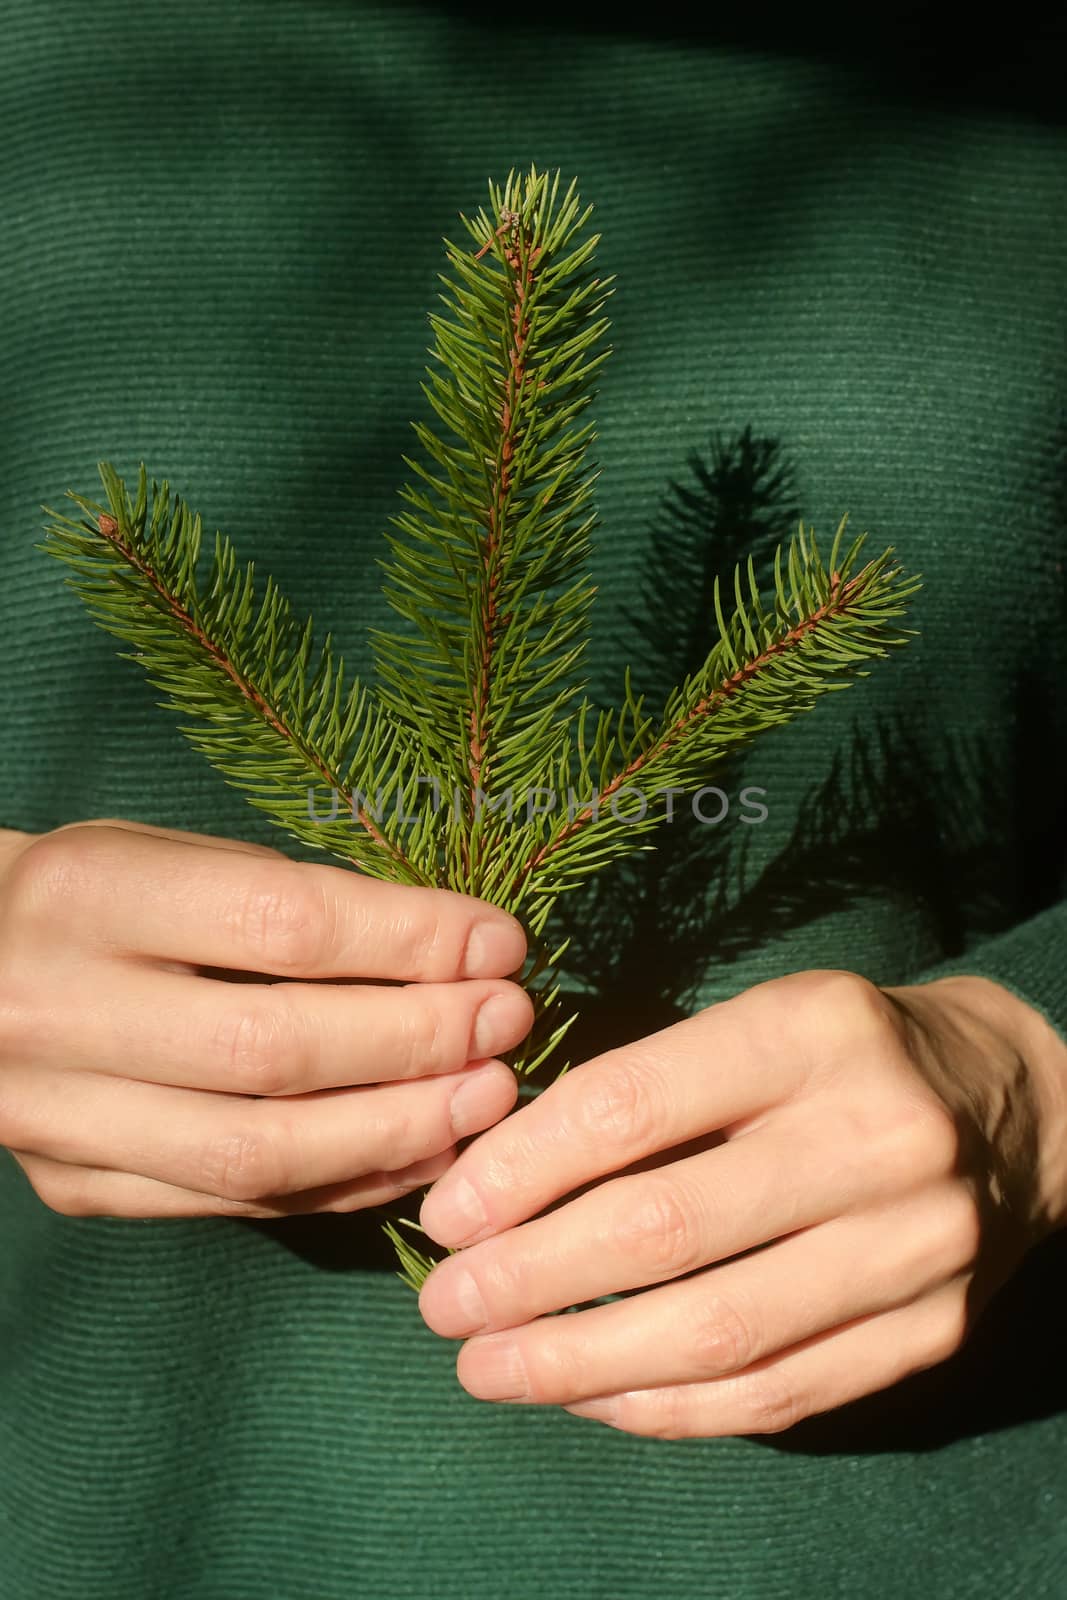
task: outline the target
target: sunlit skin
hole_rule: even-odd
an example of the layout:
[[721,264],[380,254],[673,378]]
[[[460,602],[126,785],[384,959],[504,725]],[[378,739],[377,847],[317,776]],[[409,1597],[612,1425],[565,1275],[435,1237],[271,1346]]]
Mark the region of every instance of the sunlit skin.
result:
[[529,998],[508,977],[524,959],[526,936],[514,918],[469,896],[374,881],[342,867],[291,862],[275,849],[104,818],[37,835],[0,829],[0,1136],[43,1203],[63,1215],[130,1217],[280,1216],[295,1212],[348,1212],[382,1204],[424,1186],[456,1158],[456,1141],[499,1121],[517,1102],[516,1077],[498,1058],[527,1034],[533,1014]]
[[[556,1406],[636,1435],[675,1438],[777,1432],[943,1361],[959,1349],[980,1310],[1033,1244],[1067,1222],[1067,1045],[1036,1011],[990,980],[967,976],[884,990],[850,972],[810,971],[766,982],[660,1032],[578,1066],[509,1118],[479,1136],[430,1190],[420,1218],[432,1238],[458,1250],[430,1273],[419,1306],[431,1330],[462,1343],[457,1375],[470,1394],[487,1400]],[[557,1316],[559,1310],[626,1290],[626,1298]]]

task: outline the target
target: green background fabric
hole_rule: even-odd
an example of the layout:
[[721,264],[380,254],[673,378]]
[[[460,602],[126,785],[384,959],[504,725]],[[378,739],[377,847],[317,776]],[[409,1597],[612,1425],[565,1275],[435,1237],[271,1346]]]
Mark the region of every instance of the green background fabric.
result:
[[[442,247],[511,167],[563,168],[595,205],[602,267],[616,274],[611,357],[599,389],[598,603],[591,687],[613,697],[627,659],[672,677],[701,626],[705,572],[772,545],[797,511],[828,536],[844,511],[926,580],[912,617],[922,636],[863,683],[750,751],[725,788],[765,787],[767,823],[675,831],[632,882],[573,909],[589,1039],[647,1032],[668,1016],[790,969],[840,965],[893,984],[956,967],[1005,981],[1067,1034],[1064,814],[1067,726],[1064,553],[1064,130],[1054,116],[1055,42],[939,42],[885,18],[840,40],[808,38],[796,22],[673,31],[662,6],[642,29],[608,28],[569,6],[528,24],[463,7],[308,0],[190,0],[178,5],[4,0],[0,5],[0,563],[0,680],[5,683],[0,825],[40,832],[79,818],[114,816],[277,843],[282,837],[205,766],[40,552],[41,503],[96,490],[97,459],[167,477],[365,665],[364,628],[387,621],[373,565],[410,449]],[[952,1363],[776,1439],[644,1440],[553,1410],[476,1403],[454,1380],[455,1347],[427,1331],[370,1218],[176,1223],[68,1219],[48,1211],[9,1157],[0,1157],[0,1597],[4,1600],[491,1600],[837,1596],[1052,1597],[1067,1593],[1067,1389],[1055,1295],[1067,1264],[1062,1234],[1033,1254]],[[697,482],[688,458],[738,462],[744,429],[772,442],[789,480],[763,500],[741,473],[712,475],[688,546],[671,511],[671,485]]]

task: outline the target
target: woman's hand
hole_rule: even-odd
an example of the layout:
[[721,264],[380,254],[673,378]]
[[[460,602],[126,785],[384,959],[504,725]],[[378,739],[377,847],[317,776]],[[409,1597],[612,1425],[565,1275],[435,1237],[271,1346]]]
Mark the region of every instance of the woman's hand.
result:
[[42,1201],[61,1214],[123,1217],[276,1216],[296,1211],[349,1211],[388,1202],[441,1174],[455,1157],[455,1139],[484,1129],[511,1109],[518,1094],[513,1072],[493,1057],[521,1041],[533,1014],[526,993],[506,979],[523,961],[526,937],[516,920],[483,902],[443,890],[393,886],[339,867],[296,863],[265,847],[111,820],[69,825],[41,836],[0,830],[0,1134]]
[[[814,971],[776,979],[566,1074],[529,1105],[475,1141],[426,1197],[420,1219],[434,1240],[462,1250],[437,1266],[421,1290],[420,1307],[431,1330],[466,1342],[457,1363],[460,1381],[477,1398],[560,1405],[629,1432],[666,1438],[775,1432],[945,1360],[959,1348],[978,1310],[1036,1240],[1067,1222],[1067,1045],[1035,1011],[987,979],[957,978],[884,991],[852,973]],[[643,1292],[561,1317],[551,1312],[626,1290]]]

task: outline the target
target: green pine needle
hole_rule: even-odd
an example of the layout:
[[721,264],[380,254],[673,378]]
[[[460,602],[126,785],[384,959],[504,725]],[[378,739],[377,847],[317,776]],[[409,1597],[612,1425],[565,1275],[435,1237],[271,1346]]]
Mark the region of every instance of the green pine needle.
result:
[[[436,1264],[434,1258],[419,1251],[398,1230],[397,1224],[415,1229],[425,1235],[425,1231],[417,1223],[405,1218],[397,1218],[396,1223],[390,1222],[383,1225],[383,1230],[394,1246],[401,1269],[396,1276],[417,1294]],[[457,1252],[448,1249],[449,1256]]]

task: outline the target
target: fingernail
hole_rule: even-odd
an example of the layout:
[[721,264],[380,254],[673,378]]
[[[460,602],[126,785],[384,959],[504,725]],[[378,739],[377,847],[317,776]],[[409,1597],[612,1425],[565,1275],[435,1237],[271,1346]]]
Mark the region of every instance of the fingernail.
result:
[[523,962],[526,952],[526,937],[521,925],[516,919],[502,915],[477,921],[468,936],[464,960],[464,975],[468,977],[504,976],[516,970]]
[[478,1195],[467,1180],[461,1177],[447,1184],[443,1189],[436,1188],[427,1196],[420,1209],[419,1223],[437,1243],[453,1246],[459,1245],[472,1234],[486,1227],[488,1219]]
[[450,1115],[453,1132],[458,1138],[483,1130],[501,1114],[501,1073],[494,1067],[481,1067],[470,1072],[451,1095]]
[[454,1267],[449,1263],[436,1271],[427,1282],[420,1297],[424,1317],[432,1328],[443,1337],[465,1338],[485,1328],[488,1322],[486,1307],[473,1277],[467,1270]]
[[472,1057],[498,1055],[518,1042],[524,1025],[528,1024],[530,1007],[523,993],[517,989],[510,993],[506,992],[490,995],[477,1010],[471,1043]]
[[464,1388],[475,1398],[490,1400],[517,1400],[527,1398],[529,1393],[527,1374],[517,1343],[507,1335],[485,1337],[471,1356],[476,1368],[473,1378],[463,1377]]

